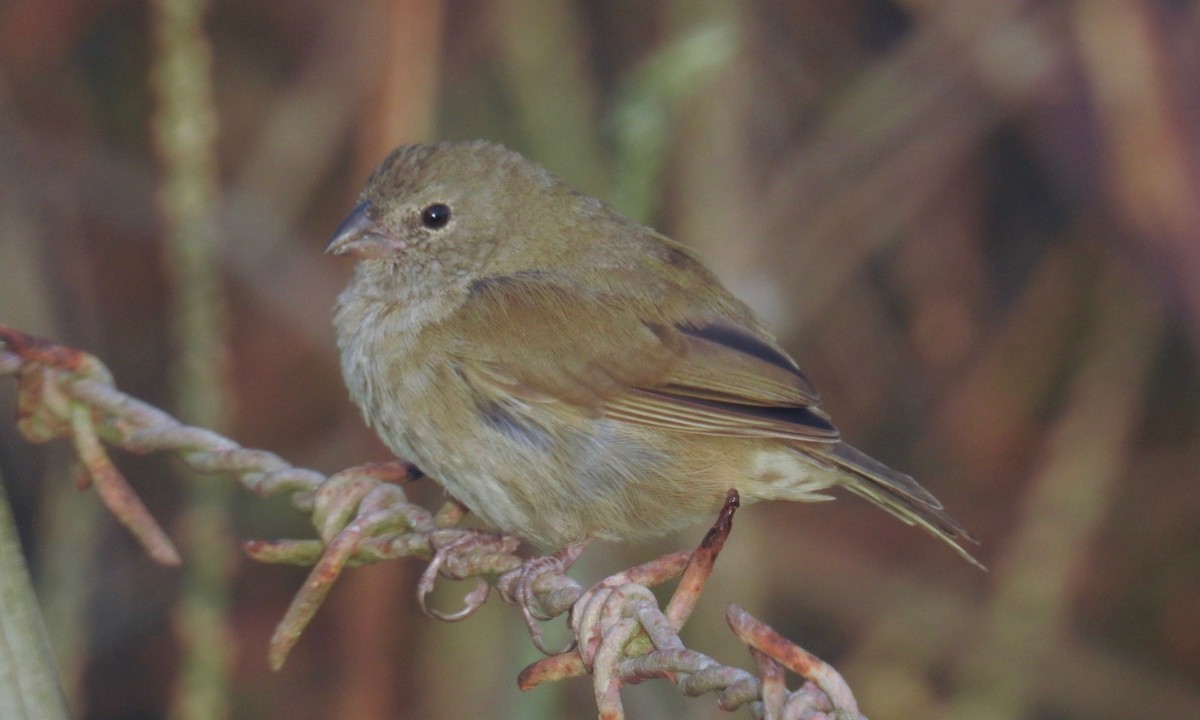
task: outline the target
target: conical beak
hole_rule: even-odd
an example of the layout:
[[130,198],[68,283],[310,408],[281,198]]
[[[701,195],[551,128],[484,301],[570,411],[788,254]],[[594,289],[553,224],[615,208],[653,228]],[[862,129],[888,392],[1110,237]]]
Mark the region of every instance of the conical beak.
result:
[[385,231],[372,216],[373,206],[370,201],[364,201],[338,226],[325,249],[325,253],[336,255],[348,254],[360,258],[380,258],[394,255],[405,248],[404,243]]

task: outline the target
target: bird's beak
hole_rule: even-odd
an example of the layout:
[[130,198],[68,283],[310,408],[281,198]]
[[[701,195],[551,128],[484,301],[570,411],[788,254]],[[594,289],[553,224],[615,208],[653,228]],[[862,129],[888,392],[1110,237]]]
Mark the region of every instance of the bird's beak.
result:
[[325,253],[336,255],[349,254],[358,258],[372,258],[377,259],[394,255],[405,248],[405,243],[384,230],[372,216],[373,204],[369,201],[364,201],[338,226],[325,249]]

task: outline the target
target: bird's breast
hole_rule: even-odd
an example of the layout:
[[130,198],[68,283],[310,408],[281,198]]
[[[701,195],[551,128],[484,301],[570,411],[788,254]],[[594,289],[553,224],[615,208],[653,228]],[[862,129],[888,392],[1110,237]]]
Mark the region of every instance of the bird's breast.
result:
[[343,370],[352,398],[386,445],[400,457],[414,462],[492,528],[519,535],[549,550],[586,538],[628,539],[654,536],[715,511],[736,478],[717,472],[726,453],[691,439],[589,413],[564,402],[529,401],[473,386],[468,361],[452,352],[454,340],[441,325],[415,323],[407,309],[378,303],[373,306],[339,307],[336,323]]

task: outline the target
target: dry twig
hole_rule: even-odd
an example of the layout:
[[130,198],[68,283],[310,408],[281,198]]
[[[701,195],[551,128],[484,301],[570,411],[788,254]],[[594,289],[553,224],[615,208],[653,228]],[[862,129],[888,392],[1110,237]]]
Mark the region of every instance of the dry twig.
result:
[[[292,466],[270,452],[247,449],[215,433],[183,425],[165,413],[114,389],[109,371],[93,356],[0,325],[0,375],[18,376],[18,427],[29,440],[42,443],[58,437],[71,438],[103,502],[159,563],[179,564],[179,553],[110,460],[100,440],[136,453],[175,451],[193,470],[234,475],[250,490],[263,495],[290,493],[296,508],[311,513],[320,540],[247,541],[245,551],[258,561],[314,565],[277,629],[268,653],[272,667],[280,667],[344,567],[412,556],[430,561],[417,587],[422,603],[438,577],[478,580],[461,611],[448,615],[429,613],[447,620],[463,619],[483,604],[493,586],[504,601],[519,604],[528,618],[551,619],[567,612],[576,648],[544,659],[523,670],[518,681],[522,689],[591,672],[601,718],[623,718],[620,687],[652,678],[671,678],[686,695],[717,692],[720,707],[730,711],[748,703],[755,718],[860,719],[850,688],[834,670],[734,605],[726,613],[731,628],[749,646],[759,674],[722,664],[684,646],[677,633],[690,614],[730,530],[739,499],[732,489],[720,516],[696,552],[675,552],[615,575],[587,589],[561,571],[572,559],[518,557],[519,539],[453,527],[464,513],[454,502],[435,515],[409,502],[399,482],[420,473],[402,461],[354,468],[329,476]],[[682,577],[664,612],[648,588],[677,578]],[[808,681],[798,690],[790,693],[784,683],[786,669]],[[530,627],[537,643],[536,622]]]

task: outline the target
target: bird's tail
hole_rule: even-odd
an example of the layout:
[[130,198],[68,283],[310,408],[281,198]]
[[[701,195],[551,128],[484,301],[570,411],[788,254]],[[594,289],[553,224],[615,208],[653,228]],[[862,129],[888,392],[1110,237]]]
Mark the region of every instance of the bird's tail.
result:
[[964,541],[973,544],[978,543],[967,531],[943,510],[942,504],[911,477],[890,468],[845,443],[839,443],[823,452],[823,457],[852,474],[855,479],[845,484],[847,489],[869,500],[909,524],[917,525],[945,541],[970,563],[986,570],[962,545]]

